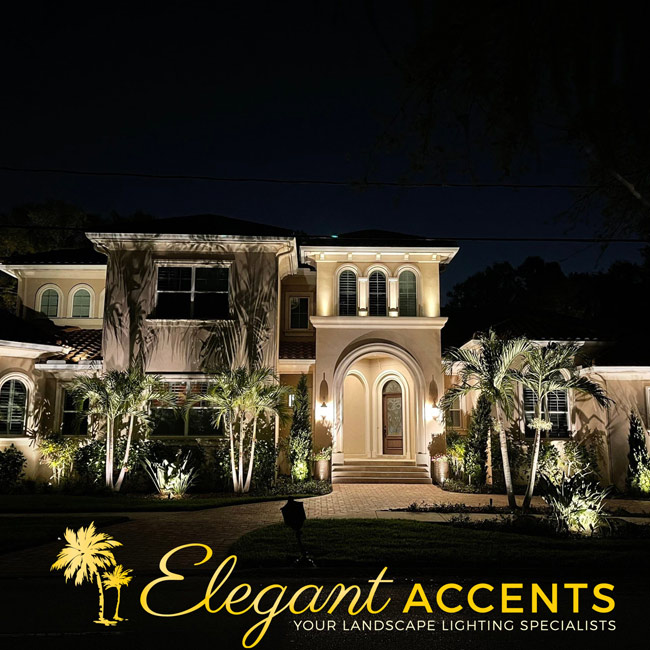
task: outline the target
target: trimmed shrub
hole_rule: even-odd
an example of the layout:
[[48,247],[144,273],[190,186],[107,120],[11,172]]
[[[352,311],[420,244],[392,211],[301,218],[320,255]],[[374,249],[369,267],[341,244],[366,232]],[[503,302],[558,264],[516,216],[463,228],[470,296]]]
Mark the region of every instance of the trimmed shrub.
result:
[[294,398],[293,417],[289,437],[289,458],[291,465],[291,475],[295,481],[305,481],[310,475],[310,462],[312,451],[312,439],[310,399],[306,375],[302,374],[297,385]]
[[628,489],[636,494],[645,495],[650,494],[650,455],[647,450],[646,441],[646,433],[644,425],[637,413],[631,412],[629,417],[630,427],[628,440],[629,444],[627,482]]
[[10,492],[17,487],[24,471],[24,466],[26,463],[26,458],[24,454],[12,444],[7,448],[0,452],[0,492]]

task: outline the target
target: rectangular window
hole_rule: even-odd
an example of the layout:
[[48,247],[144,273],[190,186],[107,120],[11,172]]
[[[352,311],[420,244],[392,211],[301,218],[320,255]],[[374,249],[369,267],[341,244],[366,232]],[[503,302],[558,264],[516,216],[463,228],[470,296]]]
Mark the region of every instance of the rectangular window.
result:
[[88,434],[88,416],[84,415],[88,408],[88,400],[85,400],[82,405],[79,405],[72,392],[64,389],[61,420],[61,433],[65,435],[75,435],[84,436]]
[[229,319],[229,268],[224,266],[158,266],[156,318],[209,320]]
[[162,406],[155,403],[151,405],[153,436],[160,437],[180,437],[184,436],[197,437],[219,436],[224,435],[224,427],[222,422],[216,430],[212,422],[214,410],[207,402],[199,401],[194,404],[186,415],[184,408],[189,400],[194,400],[207,392],[209,382],[201,381],[180,380],[172,382],[165,382],[166,386],[174,396],[174,406]]
[[[551,392],[547,398],[548,413],[542,415],[551,421],[553,428],[549,431],[541,431],[542,437],[557,438],[565,438],[570,437],[568,407],[568,398],[567,391],[560,390]],[[524,408],[526,425],[526,437],[534,437],[535,431],[529,424],[535,417],[536,397],[532,390],[525,388],[523,390]]]
[[446,419],[447,427],[454,429],[458,429],[462,428],[462,413],[460,401],[460,397],[459,399],[455,400],[451,408],[447,412]]
[[290,297],[290,329],[309,329],[309,297]]

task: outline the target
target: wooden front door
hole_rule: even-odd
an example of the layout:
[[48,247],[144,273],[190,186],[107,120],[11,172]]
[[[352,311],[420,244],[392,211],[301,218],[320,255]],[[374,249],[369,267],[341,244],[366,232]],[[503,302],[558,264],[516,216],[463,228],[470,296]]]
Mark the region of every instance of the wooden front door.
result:
[[383,454],[388,455],[403,455],[403,408],[401,387],[396,381],[392,380],[385,384],[382,393],[383,437]]

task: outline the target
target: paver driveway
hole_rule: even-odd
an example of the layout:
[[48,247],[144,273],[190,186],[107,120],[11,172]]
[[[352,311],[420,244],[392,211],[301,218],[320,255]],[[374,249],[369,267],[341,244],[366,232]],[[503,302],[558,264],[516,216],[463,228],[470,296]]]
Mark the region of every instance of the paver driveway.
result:
[[[127,513],[131,521],[110,526],[110,534],[125,545],[119,551],[119,561],[127,566],[132,567],[139,573],[157,573],[159,559],[169,550],[180,545],[195,542],[202,542],[212,547],[216,556],[222,555],[234,541],[247,532],[266,525],[282,521],[280,509],[284,502],[277,501],[241,505],[190,512],[156,513]],[[408,506],[412,502],[486,504],[492,499],[495,505],[507,505],[507,497],[500,495],[457,494],[444,491],[434,485],[375,485],[354,484],[350,485],[335,485],[332,494],[303,500],[308,518],[373,518],[378,516],[378,511]],[[0,556],[0,577],[14,576],[45,575],[62,544],[59,542]],[[61,515],[63,525],[65,525],[65,515]],[[630,504],[621,502],[626,508]]]

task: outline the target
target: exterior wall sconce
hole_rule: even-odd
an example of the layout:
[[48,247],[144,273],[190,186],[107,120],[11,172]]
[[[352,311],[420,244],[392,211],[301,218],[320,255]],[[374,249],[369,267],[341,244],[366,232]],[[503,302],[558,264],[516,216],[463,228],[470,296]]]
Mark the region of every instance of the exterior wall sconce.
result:
[[432,420],[442,421],[443,413],[442,409],[437,406],[433,404],[429,404],[427,407],[427,419]]

